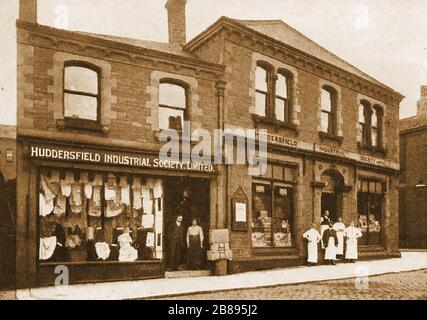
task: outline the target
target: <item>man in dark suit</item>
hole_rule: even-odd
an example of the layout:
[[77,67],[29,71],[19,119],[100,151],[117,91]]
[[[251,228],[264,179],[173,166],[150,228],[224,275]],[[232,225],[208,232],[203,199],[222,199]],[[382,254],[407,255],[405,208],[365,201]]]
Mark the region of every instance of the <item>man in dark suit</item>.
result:
[[179,265],[181,261],[182,255],[182,249],[184,246],[185,237],[184,236],[184,227],[182,222],[183,218],[183,215],[178,215],[175,222],[171,225],[169,235],[168,251],[169,255],[169,267],[174,271],[178,270]]

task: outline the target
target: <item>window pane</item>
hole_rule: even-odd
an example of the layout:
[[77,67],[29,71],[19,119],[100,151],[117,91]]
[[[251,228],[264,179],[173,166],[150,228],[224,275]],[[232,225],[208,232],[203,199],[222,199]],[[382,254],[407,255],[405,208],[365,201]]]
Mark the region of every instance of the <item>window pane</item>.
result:
[[293,214],[293,192],[292,188],[280,186],[274,186],[274,196],[273,219],[273,245],[276,247],[292,247],[292,238]]
[[253,184],[253,212],[254,214],[252,222],[252,241],[253,247],[272,247],[272,241],[271,237],[272,233],[271,200],[272,202],[271,193],[271,189],[270,185],[258,184]]
[[266,116],[266,105],[267,95],[262,93],[256,92],[256,101],[255,110],[255,114],[262,116]]
[[65,107],[64,113],[65,117],[70,117],[74,118],[92,120],[97,121],[97,111],[98,103],[97,98],[87,96],[72,94],[65,93],[64,101]]
[[66,67],[64,73],[65,71],[64,82],[64,88],[68,90],[77,91],[94,94],[98,94],[98,76],[97,72],[87,68],[80,67],[76,67]]
[[177,131],[182,131],[184,119],[184,110],[179,110],[167,108],[164,108],[160,107],[159,110],[159,128],[162,129],[173,129]]
[[329,124],[329,114],[325,112],[322,112],[321,115],[321,130],[324,132],[328,132]]
[[285,115],[286,113],[286,101],[281,99],[276,98],[276,102],[275,109],[276,119],[284,122],[286,119]]
[[331,99],[332,99],[331,93],[324,89],[322,89],[321,98],[321,104],[322,110],[328,111],[331,112],[332,110],[332,103]]
[[287,98],[288,96],[287,79],[284,75],[280,74],[278,74],[278,78],[276,84],[276,95],[281,97],[283,98]]
[[359,106],[359,123],[365,123],[365,119],[364,112],[365,108],[361,103]]
[[168,83],[161,83],[159,87],[159,104],[163,105],[172,106],[184,109],[186,108],[186,99],[185,88],[180,86]]
[[374,110],[372,114],[372,119],[371,117],[372,125],[373,127],[377,127],[378,121],[378,119],[377,110]]
[[260,67],[258,67],[256,68],[255,79],[255,86],[257,90],[259,90],[267,92],[267,71],[264,69]]
[[378,130],[377,128],[373,128],[371,129],[372,137],[372,145],[374,146],[378,146]]

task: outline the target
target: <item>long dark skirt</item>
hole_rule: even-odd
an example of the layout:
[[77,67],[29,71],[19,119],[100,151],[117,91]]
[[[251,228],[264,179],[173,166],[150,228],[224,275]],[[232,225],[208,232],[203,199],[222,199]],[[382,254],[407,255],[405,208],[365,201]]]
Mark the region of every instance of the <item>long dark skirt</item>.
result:
[[195,236],[190,236],[189,238],[188,259],[188,264],[189,268],[194,269],[198,269],[201,267],[202,253],[201,244],[199,235]]

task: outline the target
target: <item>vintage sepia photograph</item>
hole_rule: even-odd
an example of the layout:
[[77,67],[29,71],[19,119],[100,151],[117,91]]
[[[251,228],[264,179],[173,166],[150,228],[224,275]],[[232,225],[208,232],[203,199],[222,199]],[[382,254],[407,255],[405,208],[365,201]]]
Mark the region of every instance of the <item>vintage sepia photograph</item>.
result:
[[[201,318],[209,316],[262,317],[262,300],[427,300],[427,25],[425,0],[59,0],[0,0],[0,261],[0,300],[131,300],[170,301],[163,315]],[[206,301],[210,306],[190,306],[184,301]]]

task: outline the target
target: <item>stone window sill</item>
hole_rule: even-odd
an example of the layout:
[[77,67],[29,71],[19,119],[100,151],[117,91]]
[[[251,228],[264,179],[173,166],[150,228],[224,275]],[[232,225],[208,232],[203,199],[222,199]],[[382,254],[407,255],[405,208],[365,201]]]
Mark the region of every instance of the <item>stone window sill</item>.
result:
[[364,150],[374,154],[378,154],[384,157],[385,155],[386,157],[388,150],[382,147],[371,146],[363,145],[359,142],[358,141],[358,146],[359,150]]
[[319,132],[319,136],[322,142],[325,141],[332,141],[336,142],[340,145],[341,145],[344,139],[342,136],[338,136],[334,134],[323,132]]
[[108,133],[110,128],[107,126],[103,125],[97,121],[87,120],[83,119],[65,118],[60,120],[56,120],[56,126],[60,129],[66,129],[81,130],[83,131],[99,133],[104,135]]
[[275,119],[268,118],[263,116],[255,115],[257,114],[252,114],[252,118],[254,123],[254,127],[257,128],[257,127],[260,123],[268,125],[273,126],[276,131],[280,129],[293,130],[291,131],[298,132],[300,128],[296,125],[290,122],[286,122]]

